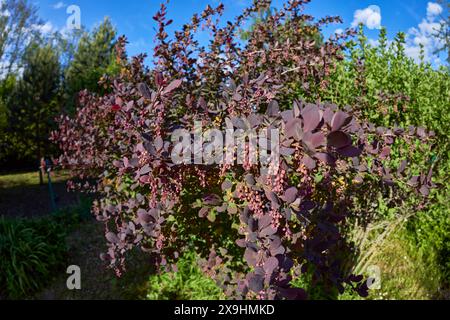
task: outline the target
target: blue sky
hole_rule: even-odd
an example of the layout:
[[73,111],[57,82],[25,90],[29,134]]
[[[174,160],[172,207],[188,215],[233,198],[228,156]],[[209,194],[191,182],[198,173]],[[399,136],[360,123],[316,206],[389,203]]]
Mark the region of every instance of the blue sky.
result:
[[[414,57],[418,55],[418,44],[423,43],[427,49],[430,61],[436,63],[436,59],[431,53],[438,44],[430,39],[430,34],[439,20],[440,7],[433,2],[425,0],[314,0],[307,7],[306,12],[318,17],[329,15],[340,15],[345,21],[342,25],[333,25],[324,32],[328,35],[338,30],[346,28],[357,22],[364,22],[368,36],[373,39],[377,38],[379,26],[387,27],[390,39],[399,31],[407,32],[409,41],[407,48],[407,52]],[[80,7],[82,25],[91,28],[98,24],[105,16],[109,16],[118,30],[119,34],[125,34],[130,42],[128,49],[131,55],[143,52],[151,53],[155,33],[154,29],[155,25],[152,16],[159,9],[160,0],[95,0],[36,0],[35,4],[39,7],[40,16],[48,22],[47,27],[60,30],[65,27],[68,16],[66,9],[68,5],[76,5]],[[169,7],[169,17],[174,20],[173,29],[189,21],[193,13],[201,11],[207,4],[216,5],[220,0],[171,0]],[[252,0],[223,0],[226,10],[224,20],[230,20],[240,12]],[[274,3],[277,7],[284,0],[275,0]]]

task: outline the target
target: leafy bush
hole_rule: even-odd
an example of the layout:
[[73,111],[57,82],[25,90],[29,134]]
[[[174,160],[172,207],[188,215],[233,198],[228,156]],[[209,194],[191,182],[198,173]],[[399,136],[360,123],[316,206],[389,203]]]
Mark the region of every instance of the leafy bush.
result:
[[50,218],[35,220],[17,220],[1,218],[0,223],[0,289],[1,295],[5,298],[15,299],[22,298],[39,289],[49,281],[53,276],[53,272],[55,272],[64,265],[66,252],[65,237],[65,232],[58,223]]
[[90,218],[90,208],[93,201],[83,197],[79,205],[58,210],[47,217],[32,219],[26,219],[0,218],[0,297],[11,299],[20,299],[28,297],[44,286],[53,278],[54,274],[65,267],[67,253],[66,238],[67,234],[81,222]]
[[[388,43],[386,29],[381,29],[377,46],[370,45],[361,27],[357,40],[347,43],[346,59],[340,61],[330,77],[330,83],[326,90],[319,93],[322,98],[340,105],[350,105],[365,118],[378,125],[390,126],[397,125],[402,127],[426,125],[428,129],[433,130],[436,134],[436,141],[432,149],[428,151],[418,146],[413,158],[414,163],[426,163],[431,160],[435,169],[434,182],[443,187],[433,191],[429,200],[431,205],[418,212],[414,197],[406,200],[394,214],[401,220],[408,220],[407,225],[410,235],[411,244],[419,250],[422,255],[437,258],[442,268],[442,284],[450,285],[448,258],[448,240],[450,236],[450,210],[448,201],[450,164],[448,135],[450,119],[450,75],[448,67],[434,68],[423,60],[419,63],[415,62],[404,53],[405,35],[400,32],[392,43]],[[375,208],[378,212],[390,210],[382,205]],[[384,225],[389,224],[386,217],[381,221]],[[362,248],[361,252],[368,252],[371,248]],[[399,220],[390,218],[392,225]],[[400,159],[395,153],[392,157]],[[372,238],[370,243],[376,243]],[[398,231],[398,227],[392,231]]]
[[[195,245],[204,259],[201,270],[216,281],[229,297],[255,299],[297,299],[305,297],[305,291],[290,284],[293,279],[309,273],[314,281],[332,294],[343,293],[347,286],[365,297],[367,288],[363,277],[353,273],[355,250],[342,232],[356,219],[364,224],[379,217],[364,203],[388,197],[387,212],[391,212],[403,200],[414,197],[416,207],[424,207],[427,195],[434,186],[432,178],[433,171],[427,163],[415,162],[415,145],[430,151],[433,134],[422,128],[379,127],[367,121],[358,111],[328,103],[309,103],[296,99],[301,96],[309,101],[326,89],[337,62],[342,59],[345,34],[320,43],[314,40],[324,25],[340,20],[329,16],[317,21],[301,12],[306,1],[289,1],[284,8],[257,25],[249,32],[247,44],[240,43],[239,28],[253,13],[267,9],[271,1],[256,1],[233,22],[221,28],[215,18],[222,14],[223,6],[209,7],[169,40],[166,31],[168,24],[165,5],[154,17],[159,27],[155,52],[155,69],[150,71],[143,66],[143,55],[128,62],[124,54],[126,39],[121,37],[117,50],[122,69],[119,77],[103,79],[102,84],[112,92],[101,97],[83,91],[80,101],[81,106],[74,118],[61,117],[59,131],[52,136],[64,152],[59,162],[81,179],[89,179],[90,183],[71,184],[98,193],[102,197],[92,208],[98,220],[105,222],[105,233],[109,249],[103,256],[120,275],[124,266],[124,254],[135,246],[156,255],[158,266],[169,266],[176,262],[181,253]],[[252,162],[249,147],[242,151],[242,164],[175,164],[169,157],[177,152],[171,144],[171,136],[180,127],[192,132],[196,120],[208,129],[269,132],[274,129],[280,130],[280,166],[265,168]],[[201,47],[195,39],[196,32],[202,25],[212,30],[213,36],[208,48]],[[263,135],[262,139],[272,146],[278,145],[275,138]],[[191,239],[195,235],[202,239]]]

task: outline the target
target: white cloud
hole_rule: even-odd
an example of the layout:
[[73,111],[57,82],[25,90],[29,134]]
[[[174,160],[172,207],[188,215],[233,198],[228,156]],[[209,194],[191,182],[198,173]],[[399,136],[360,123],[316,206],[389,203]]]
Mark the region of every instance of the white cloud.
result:
[[336,29],[334,33],[339,35],[343,33],[345,31],[343,29],[339,28],[337,29]]
[[428,1],[427,10],[427,17],[429,18],[434,17],[440,15],[443,11],[443,9],[441,5],[437,3],[429,2]]
[[436,50],[442,48],[443,44],[442,40],[436,37],[437,32],[440,30],[441,26],[440,21],[437,20],[437,16],[442,13],[442,7],[438,4],[429,2],[427,6],[427,17],[422,19],[421,23],[419,23],[417,27],[409,28],[407,35],[407,43],[405,47],[405,51],[407,55],[418,61],[420,57],[420,46],[423,46],[423,51],[425,62],[437,63],[441,60],[435,54]]
[[65,8],[67,6],[64,2],[60,1],[56,3],[53,6],[53,8],[57,10],[60,9]]
[[48,35],[49,34],[57,31],[57,28],[53,26],[54,25],[50,22],[46,22],[45,24],[39,25],[33,25],[33,29],[40,32],[44,35]]
[[[413,59],[417,62],[420,62],[420,57],[422,53],[425,61],[433,65],[438,66],[443,63],[442,59],[436,53],[436,51],[444,46],[444,41],[435,36],[440,29],[442,21],[438,17],[443,11],[442,7],[436,3],[429,2],[426,9],[426,17],[422,18],[421,22],[416,26],[409,29],[406,34],[405,54]],[[365,23],[362,18],[363,14],[359,13],[358,17],[362,19],[357,19],[357,12],[369,9],[369,8],[362,10],[355,11],[355,20],[352,25],[353,27],[359,23],[357,21]],[[376,47],[380,45],[379,40],[373,39],[368,39],[370,45]],[[392,43],[392,40],[388,40],[387,44],[389,47]]]
[[355,11],[354,15],[354,19],[352,23],[352,27],[356,27],[357,26],[361,23],[368,27],[370,29],[380,29],[381,27],[382,16],[381,15],[381,11],[379,7],[375,5],[372,5],[364,9],[360,9]]

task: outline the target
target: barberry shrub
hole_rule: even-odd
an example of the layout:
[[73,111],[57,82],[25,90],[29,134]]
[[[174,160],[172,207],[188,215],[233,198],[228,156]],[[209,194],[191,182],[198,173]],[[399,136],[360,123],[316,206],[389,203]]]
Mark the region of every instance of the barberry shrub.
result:
[[[350,107],[340,107],[326,102],[310,100],[314,92],[327,88],[329,76],[342,55],[346,39],[353,31],[322,41],[317,36],[325,24],[340,21],[335,16],[317,20],[303,13],[303,7],[308,1],[291,0],[263,21],[257,23],[247,35],[248,39],[244,44],[240,39],[241,27],[249,17],[270,7],[271,1],[256,1],[232,22],[221,25],[220,20],[224,7],[208,7],[169,39],[166,29],[170,23],[164,4],[154,18],[158,24],[157,43],[154,54],[154,68],[149,70],[143,66],[144,55],[128,60],[125,54],[126,39],[122,36],[116,48],[121,74],[114,78],[103,78],[101,83],[109,93],[102,96],[81,92],[79,109],[73,119],[63,115],[59,120],[59,130],[52,135],[62,150],[60,164],[71,170],[76,178],[69,186],[83,188],[98,195],[93,211],[99,221],[104,222],[109,251],[101,256],[120,274],[125,269],[126,252],[137,246],[154,257],[155,264],[162,268],[174,268],[178,257],[187,249],[195,249],[202,258],[199,263],[204,273],[214,279],[231,299],[301,299],[307,296],[305,291],[292,285],[292,280],[306,273],[328,290],[342,292],[347,286],[366,296],[368,290],[363,277],[352,273],[353,247],[342,234],[352,216],[354,200],[382,193],[396,193],[398,201],[415,193],[426,196],[432,186],[432,171],[421,173],[408,160],[413,144],[431,145],[432,135],[423,129],[381,128],[360,119]],[[171,138],[176,129],[194,130],[194,122],[200,122],[205,129],[257,131],[279,130],[280,165],[266,170],[252,161],[249,147],[243,149],[243,164],[175,164],[171,159],[174,149]],[[213,36],[207,47],[201,46],[195,35],[202,29],[208,29]],[[399,151],[405,160],[399,163],[391,160],[391,147],[400,140]],[[265,139],[268,145],[276,145],[269,135]]]

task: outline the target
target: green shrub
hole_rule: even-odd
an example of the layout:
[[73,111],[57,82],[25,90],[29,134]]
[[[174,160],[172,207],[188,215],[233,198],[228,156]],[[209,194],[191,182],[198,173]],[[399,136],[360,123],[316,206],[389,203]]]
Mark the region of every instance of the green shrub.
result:
[[[422,63],[417,63],[407,56],[404,49],[405,37],[404,33],[399,33],[393,42],[389,43],[386,30],[382,29],[380,33],[377,46],[371,46],[361,27],[357,41],[348,43],[347,59],[340,62],[331,77],[328,89],[318,93],[322,99],[341,105],[349,105],[374,124],[382,126],[397,125],[406,129],[409,125],[424,127],[436,133],[436,142],[432,152],[423,152],[418,145],[412,163],[426,165],[433,160],[435,175],[434,180],[441,188],[432,192],[427,207],[417,211],[414,196],[400,206],[401,212],[395,212],[396,216],[401,215],[408,216],[406,234],[403,238],[404,245],[416,247],[417,254],[411,258],[427,256],[428,264],[439,265],[441,269],[441,286],[449,286],[450,265],[448,261],[450,230],[449,186],[448,182],[450,169],[449,144],[448,136],[450,120],[450,75],[448,67],[434,68],[422,59]],[[391,210],[387,203],[381,203],[373,207],[382,218],[381,223],[395,223],[396,219],[389,215],[384,216],[382,212]],[[411,281],[420,281],[411,275]],[[371,249],[361,248],[364,253]],[[396,150],[393,148],[394,160]],[[396,264],[395,259],[389,263]],[[414,263],[421,264],[419,259]],[[397,160],[402,158],[397,154]]]
[[0,298],[15,299],[20,299],[28,297],[48,283],[52,278],[54,273],[65,267],[67,253],[66,238],[67,234],[90,216],[90,207],[92,202],[84,197],[78,205],[58,210],[48,217],[33,219],[24,219],[0,218]]
[[63,266],[66,254],[65,235],[65,231],[60,224],[50,218],[46,218],[37,220],[17,220],[1,218],[0,224],[0,295],[9,299],[17,299],[22,298],[45,285],[52,277],[53,273]]

